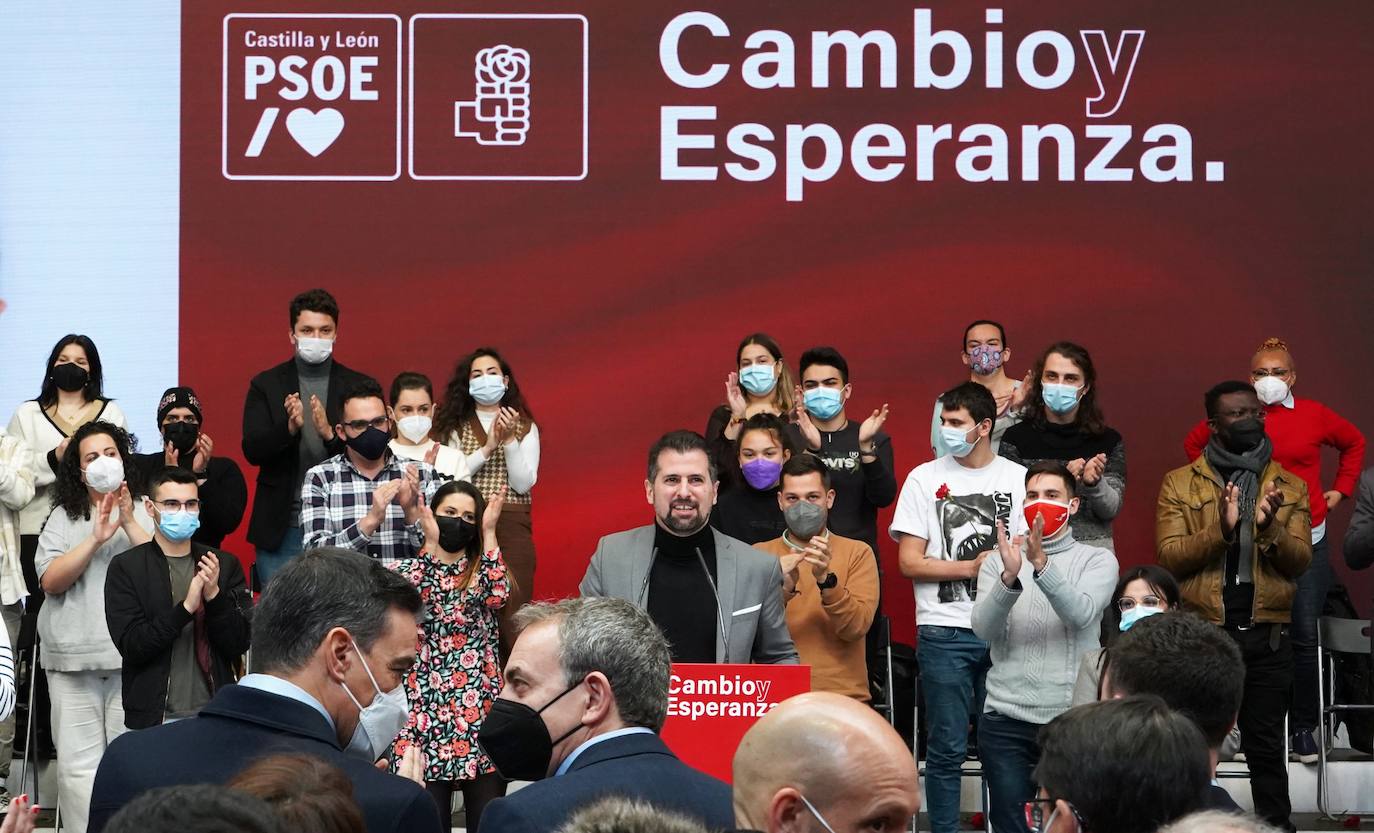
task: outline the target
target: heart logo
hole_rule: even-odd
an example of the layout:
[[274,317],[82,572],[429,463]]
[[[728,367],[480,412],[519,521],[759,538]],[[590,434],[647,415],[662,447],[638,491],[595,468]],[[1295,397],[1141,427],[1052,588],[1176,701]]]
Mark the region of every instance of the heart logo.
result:
[[336,109],[326,107],[315,113],[306,108],[296,108],[289,113],[286,120],[287,129],[294,140],[308,153],[313,157],[318,157],[334,143],[343,130],[345,123],[343,115]]

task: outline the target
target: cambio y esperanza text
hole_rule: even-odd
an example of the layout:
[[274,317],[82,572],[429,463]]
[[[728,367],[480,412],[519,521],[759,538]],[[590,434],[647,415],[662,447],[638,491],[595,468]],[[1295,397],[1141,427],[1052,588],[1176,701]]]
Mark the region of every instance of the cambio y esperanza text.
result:
[[668,715],[684,717],[692,721],[707,717],[762,717],[778,704],[769,699],[772,681],[745,679],[738,675],[728,676],[723,674],[710,678],[684,678],[675,673],[670,676]]
[[[1049,153],[1046,178],[1075,182],[1080,170],[1084,182],[1128,182],[1138,174],[1150,182],[1191,182],[1194,178],[1192,133],[1184,126],[1170,123],[1149,125],[1140,133],[1140,149],[1130,150],[1133,125],[1090,121],[1081,126],[1083,149],[1073,128],[1059,123],[1021,125],[1011,131],[1020,144],[1020,170],[1010,165],[1008,129],[992,123],[971,123],[958,130],[951,123],[914,125],[914,150],[909,150],[906,132],[889,123],[866,124],[853,133],[847,143],[836,128],[823,122],[785,125],[781,141],[773,128],[757,122],[739,123],[724,131],[723,144],[728,160],[722,158],[716,105],[672,104],[660,108],[660,178],[665,181],[715,181],[721,173],[741,182],[765,182],[782,173],[787,201],[803,201],[807,184],[827,181],[838,175],[846,159],[856,175],[870,182],[887,182],[901,177],[913,160],[916,181],[934,181],[938,165],[953,155],[955,175],[966,182],[1040,181],[1042,147]],[[1058,30],[1033,30],[1014,45],[1014,81],[1004,63],[1012,46],[997,27],[1003,23],[1003,10],[987,8],[979,61],[971,37],[951,29],[936,29],[931,9],[913,10],[909,86],[919,90],[954,90],[967,83],[998,89],[1018,81],[1032,91],[1056,90],[1067,83],[1083,63],[1094,76],[1096,93],[1084,100],[1087,120],[1109,119],[1122,108],[1146,37],[1143,29],[1077,31],[1078,43]],[[737,37],[724,19],[710,12],[692,11],[675,16],[662,31],[659,44],[660,66],[670,81],[685,90],[706,90],[721,84],[734,73],[752,90],[789,89],[806,82],[814,89],[841,85],[854,90],[869,85],[895,90],[899,86],[898,41],[889,31],[810,31],[810,66],[800,66],[794,37],[774,28],[748,34],[739,63],[693,57],[705,45],[738,53]],[[1224,181],[1224,163],[1207,160],[1201,173],[1207,181]],[[843,82],[831,77],[835,58],[843,61]]]

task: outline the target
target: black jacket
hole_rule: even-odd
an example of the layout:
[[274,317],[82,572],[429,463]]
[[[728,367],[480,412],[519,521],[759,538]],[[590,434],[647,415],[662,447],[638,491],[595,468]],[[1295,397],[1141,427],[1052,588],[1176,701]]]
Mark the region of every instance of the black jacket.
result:
[[204,783],[223,784],[260,758],[278,753],[311,755],[342,769],[353,783],[354,798],[362,810],[368,833],[440,833],[441,828],[435,801],[418,784],[376,768],[371,762],[343,753],[333,727],[311,705],[246,686],[232,685],[222,688],[196,717],[121,735],[110,744],[100,762],[94,781],[88,829],[92,833],[100,833],[117,811],[141,793],[157,787]]
[[504,798],[491,802],[483,812],[478,833],[534,833],[558,831],[575,812],[609,795],[643,800],[661,809],[677,812],[701,822],[709,831],[726,830],[735,827],[730,785],[683,764],[655,734],[638,733],[611,738],[584,749],[564,775],[537,781]]
[[[122,691],[126,727],[139,730],[160,724],[164,718],[173,645],[185,626],[195,618],[179,601],[172,601],[170,572],[156,539],[115,556],[108,569],[105,588],[105,614],[111,638],[123,658]],[[211,693],[235,681],[233,663],[249,649],[252,601],[237,557],[215,549],[220,566],[219,579],[220,592],[205,607],[205,632],[211,648],[211,678],[208,682]],[[190,558],[198,560],[211,549],[193,542]]]
[[[299,382],[294,358],[256,375],[251,382],[245,401],[241,445],[246,460],[259,469],[247,536],[249,542],[260,548],[274,550],[280,546],[286,531],[292,524],[291,506],[297,498],[302,472],[298,472],[300,436],[289,431],[285,402],[287,395],[299,392]],[[325,410],[332,425],[341,420],[342,396],[346,389],[367,377],[334,361],[331,366]],[[344,446],[334,438],[326,438],[326,449],[329,456],[341,452]],[[309,403],[305,402],[305,420],[310,421]]]
[[[247,502],[247,488],[245,478],[237,463],[230,458],[213,456],[207,465],[205,481],[199,486],[199,498],[201,502],[200,525],[192,540],[210,547],[221,547],[224,538],[235,531],[241,523]],[[165,451],[134,455],[134,460],[146,484],[153,473],[165,467]],[[189,464],[181,467],[191,470]]]

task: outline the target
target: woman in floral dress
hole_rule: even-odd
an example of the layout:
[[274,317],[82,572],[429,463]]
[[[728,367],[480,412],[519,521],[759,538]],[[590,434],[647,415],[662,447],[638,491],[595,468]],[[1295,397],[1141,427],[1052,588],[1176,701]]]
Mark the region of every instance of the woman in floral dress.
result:
[[401,560],[394,569],[410,578],[419,591],[428,618],[419,628],[418,661],[405,681],[412,714],[395,744],[393,760],[399,761],[411,745],[419,745],[425,759],[425,782],[441,811],[445,830],[450,829],[453,792],[463,791],[467,830],[476,830],[484,805],[505,794],[505,784],[476,743],[478,728],[502,687],[498,655],[498,611],[505,605],[509,592],[506,568],[498,546],[495,531],[505,497],[504,487],[487,502],[477,488],[465,481],[450,481],[439,488],[424,515],[426,544],[419,558]]

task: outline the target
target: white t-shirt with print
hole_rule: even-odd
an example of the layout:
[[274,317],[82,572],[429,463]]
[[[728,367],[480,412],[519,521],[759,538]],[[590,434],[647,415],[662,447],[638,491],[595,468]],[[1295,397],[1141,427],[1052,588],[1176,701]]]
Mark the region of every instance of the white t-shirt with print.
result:
[[[980,552],[996,549],[996,520],[1002,520],[1013,536],[1025,528],[1022,510],[1025,494],[1026,467],[999,456],[980,469],[963,466],[950,454],[920,465],[909,473],[899,496],[889,534],[897,541],[903,533],[927,540],[926,557],[950,561],[975,559]],[[914,581],[917,624],[969,628],[977,587],[977,576],[966,580],[935,582]]]

